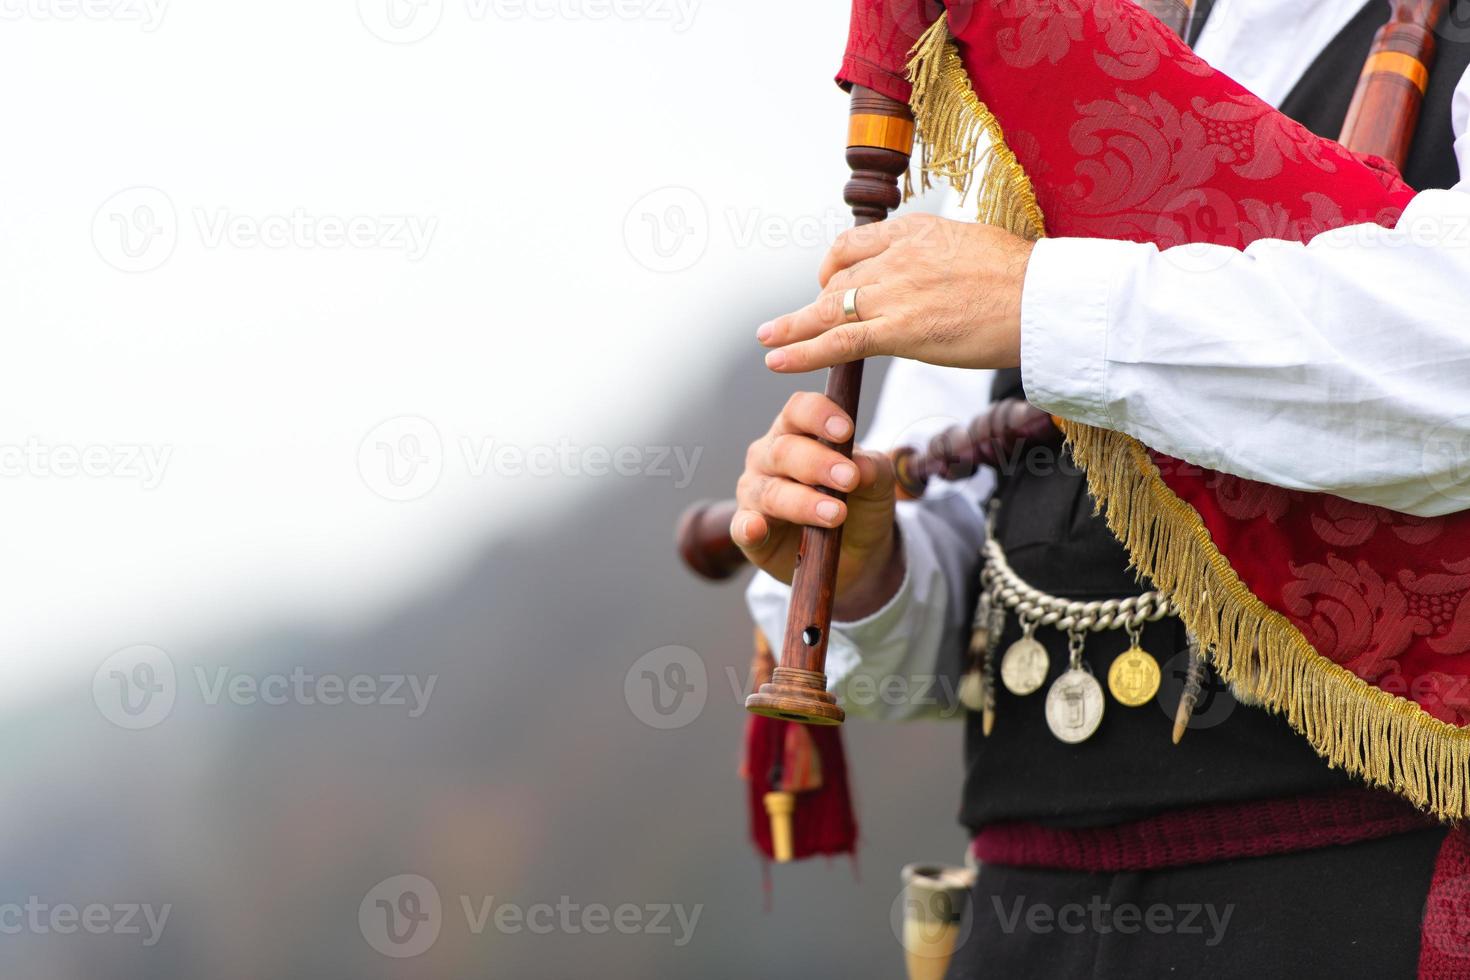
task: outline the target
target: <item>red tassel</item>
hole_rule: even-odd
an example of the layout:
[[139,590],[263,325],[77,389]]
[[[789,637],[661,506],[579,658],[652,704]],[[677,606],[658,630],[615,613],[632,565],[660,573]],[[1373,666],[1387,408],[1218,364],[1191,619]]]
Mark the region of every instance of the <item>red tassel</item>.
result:
[[[747,722],[742,774],[746,779],[751,836],[758,850],[769,860],[775,859],[771,822],[765,804],[766,793],[779,790],[796,794],[793,821],[793,860],[819,855],[854,854],[857,832],[840,729],[835,726],[808,726],[751,714]],[[754,674],[756,688],[768,674],[772,657],[759,630]]]

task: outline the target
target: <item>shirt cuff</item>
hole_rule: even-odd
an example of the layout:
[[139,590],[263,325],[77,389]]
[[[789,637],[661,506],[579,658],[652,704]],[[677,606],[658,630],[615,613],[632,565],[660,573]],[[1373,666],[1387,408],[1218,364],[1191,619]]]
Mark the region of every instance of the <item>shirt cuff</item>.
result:
[[825,668],[829,678],[829,688],[836,689],[863,663],[863,651],[883,650],[904,639],[902,634],[913,599],[912,577],[917,556],[909,542],[913,536],[903,532],[904,519],[901,515],[898,519],[899,546],[903,549],[905,566],[903,578],[895,594],[878,610],[858,620],[832,622]]
[[[863,650],[883,650],[896,639],[902,639],[902,632],[912,600],[912,579],[915,560],[921,560],[910,543],[914,536],[900,531],[900,546],[904,548],[905,560],[904,576],[895,594],[878,610],[858,621],[832,621],[825,664],[830,688],[835,690],[863,662]],[[753,616],[779,660],[789,613],[791,587],[759,571],[747,589],[747,602]]]
[[1106,363],[1110,294],[1124,267],[1137,258],[1137,248],[1150,249],[1135,243],[1095,239],[1059,238],[1038,240],[1030,257],[1024,283],[1021,316],[1021,365],[1023,385],[1027,399],[1039,408],[1082,423],[1112,428],[1108,406]]

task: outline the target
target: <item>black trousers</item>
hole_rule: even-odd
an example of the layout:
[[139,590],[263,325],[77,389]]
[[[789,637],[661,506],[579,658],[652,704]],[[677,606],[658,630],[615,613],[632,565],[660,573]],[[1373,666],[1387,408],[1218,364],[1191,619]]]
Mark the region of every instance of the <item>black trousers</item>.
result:
[[983,866],[963,926],[968,931],[951,964],[949,980],[1170,977],[1253,980],[1283,976],[1413,980],[1417,973],[1421,918],[1444,828],[1434,828],[1351,845],[1157,871],[1098,874]]

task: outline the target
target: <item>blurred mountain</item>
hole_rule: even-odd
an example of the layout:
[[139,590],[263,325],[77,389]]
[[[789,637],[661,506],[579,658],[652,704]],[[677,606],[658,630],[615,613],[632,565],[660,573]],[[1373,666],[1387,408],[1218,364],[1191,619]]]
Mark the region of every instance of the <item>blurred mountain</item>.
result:
[[[849,723],[846,729],[863,837],[859,860],[775,868],[769,913],[758,860],[747,842],[742,783],[736,778],[750,631],[738,583],[710,586],[685,574],[670,543],[675,517],[692,500],[729,495],[747,444],[797,385],[768,375],[753,353],[647,436],[647,443],[703,451],[692,485],[678,490],[671,480],[588,479],[576,503],[552,520],[497,535],[473,559],[357,631],[337,634],[279,624],[168,651],[179,679],[177,703],[160,724],[130,732],[102,717],[88,677],[63,696],[6,722],[1,902],[171,906],[160,941],[147,947],[146,936],[31,926],[0,937],[0,974],[7,978],[408,978],[891,977],[901,975],[902,954],[890,925],[899,865],[912,860],[957,860],[965,841],[955,822],[961,743],[958,725]],[[288,675],[437,678],[423,715],[410,718],[410,705],[211,703],[206,695],[221,677]],[[699,905],[689,942],[671,934],[485,928],[477,935],[471,914],[491,904]],[[624,695],[624,679],[639,656],[670,644],[692,648],[708,667],[708,703],[692,724],[665,732],[641,722]],[[439,939],[415,958],[391,959],[371,947],[359,922],[359,906],[379,882],[401,873],[429,878],[443,901]]]

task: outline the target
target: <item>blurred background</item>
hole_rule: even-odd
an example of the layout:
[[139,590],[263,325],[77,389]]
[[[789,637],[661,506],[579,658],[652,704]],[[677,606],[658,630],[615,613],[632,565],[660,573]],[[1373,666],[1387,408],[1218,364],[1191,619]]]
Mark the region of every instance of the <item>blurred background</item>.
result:
[[[766,374],[753,335],[758,322],[809,300],[820,255],[844,226],[846,100],[831,83],[847,30],[845,0],[346,0],[212,4],[189,0],[6,0],[0,7],[0,129],[8,146],[0,166],[0,589],[0,781],[0,975],[9,978],[898,977],[903,959],[891,922],[903,862],[958,859],[959,726],[852,722],[846,729],[862,833],[859,860],[775,868],[768,912],[737,773],[750,636],[739,584],[703,585],[682,570],[671,547],[674,518],[695,499],[730,495],[746,443],[765,428],[795,383]],[[649,708],[638,667],[682,647],[704,673],[676,725]],[[621,917],[594,933],[581,913],[596,908]]]

